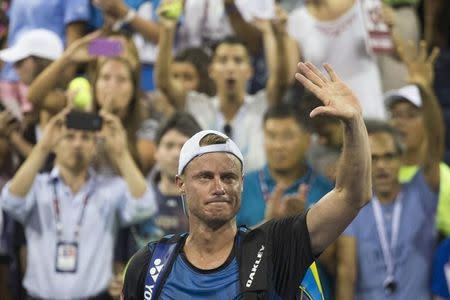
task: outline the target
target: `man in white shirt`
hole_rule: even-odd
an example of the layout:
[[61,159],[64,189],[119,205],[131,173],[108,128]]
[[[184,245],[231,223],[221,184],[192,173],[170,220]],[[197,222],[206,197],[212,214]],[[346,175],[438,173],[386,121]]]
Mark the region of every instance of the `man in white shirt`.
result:
[[[133,222],[152,215],[157,209],[153,194],[147,187],[145,180],[139,171],[128,150],[126,134],[119,120],[109,113],[102,112],[103,127],[100,133],[123,178],[104,178],[98,175],[89,167],[95,154],[96,142],[94,132],[67,128],[64,121],[69,111],[67,108],[50,120],[45,129],[42,137],[11,181],[2,190],[2,208],[24,225],[28,248],[26,273],[24,279],[24,286],[30,298],[81,299],[96,297],[104,293],[112,276],[112,268],[115,234],[119,226]],[[38,174],[51,150],[56,154],[55,166],[51,173]]]
[[[281,81],[277,73],[278,65],[278,54],[276,41],[270,20],[261,20],[257,25],[262,34],[269,77],[266,84],[266,89],[261,91],[254,95],[247,94],[247,85],[253,74],[249,53],[245,44],[233,37],[227,38],[218,43],[213,54],[212,62],[209,67],[209,75],[216,85],[216,95],[212,97],[184,89],[180,82],[170,77],[168,72],[158,64],[156,70],[157,87],[163,91],[168,97],[175,109],[190,112],[196,119],[203,129],[211,129],[223,132],[232,138],[240,148],[246,161],[246,166],[249,171],[261,168],[265,162],[263,147],[262,116],[269,105],[277,103],[280,99]],[[160,37],[169,39],[173,36],[163,31],[174,30],[174,22],[167,19],[161,22],[162,30]],[[158,55],[172,55],[161,51]],[[160,43],[164,42],[160,38]]]

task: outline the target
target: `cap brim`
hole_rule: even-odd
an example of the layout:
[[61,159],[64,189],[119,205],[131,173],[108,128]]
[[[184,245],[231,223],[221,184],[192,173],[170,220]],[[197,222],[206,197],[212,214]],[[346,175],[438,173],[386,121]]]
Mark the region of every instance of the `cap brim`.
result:
[[10,63],[14,63],[23,59],[29,56],[28,52],[23,50],[12,47],[10,48],[5,49],[1,51],[0,52],[0,59],[6,62]]

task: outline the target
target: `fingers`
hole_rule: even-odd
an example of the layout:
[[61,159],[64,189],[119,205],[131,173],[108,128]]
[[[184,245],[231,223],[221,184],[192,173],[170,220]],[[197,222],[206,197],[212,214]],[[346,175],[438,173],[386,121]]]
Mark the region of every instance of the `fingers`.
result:
[[307,62],[306,65],[317,77],[319,77],[322,83],[325,83],[329,81],[329,79],[325,77],[323,73],[313,64],[311,62]]
[[427,60],[427,63],[431,63],[429,64],[434,65],[436,60],[440,53],[440,49],[438,47],[434,47],[431,54],[430,55]]
[[331,66],[330,64],[326,63],[323,65],[330,77],[333,82],[340,80],[338,76],[334,70]]
[[310,81],[317,86],[320,87],[324,86],[327,81],[327,80],[315,66],[310,63],[303,63],[301,62],[298,64],[298,68],[301,73],[302,74]]
[[298,197],[300,200],[305,201],[306,201],[308,192],[309,192],[309,186],[306,184],[300,184],[300,185],[297,191]]
[[335,117],[337,116],[334,109],[327,106],[319,106],[312,110],[310,114],[310,117],[313,118],[320,115],[322,116],[326,116]]
[[111,113],[113,109],[113,96],[109,93],[107,93],[104,97],[103,106],[102,104],[101,110],[106,112]]
[[278,183],[270,196],[269,200],[267,201],[274,201],[279,203],[283,195],[285,188],[285,187],[279,184]]
[[426,61],[427,55],[427,43],[423,40],[419,43],[419,47],[417,59],[420,61]]

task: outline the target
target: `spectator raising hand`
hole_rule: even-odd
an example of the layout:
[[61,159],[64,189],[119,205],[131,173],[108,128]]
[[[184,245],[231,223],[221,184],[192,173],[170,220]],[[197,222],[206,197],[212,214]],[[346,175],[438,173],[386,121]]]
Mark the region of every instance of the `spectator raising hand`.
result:
[[92,0],[93,4],[103,11],[106,14],[114,18],[118,19],[123,18],[126,16],[128,9],[127,5],[125,4],[123,0]]
[[401,59],[407,67],[408,73],[408,77],[407,82],[418,85],[422,87],[431,87],[434,80],[434,64],[440,52],[438,48],[434,47],[430,55],[427,55],[427,44],[425,41],[421,41],[418,50],[412,40],[407,42],[399,37],[396,37],[397,43],[397,51]]
[[283,194],[285,191],[285,187],[279,184],[275,188],[268,200],[267,205],[265,219],[268,220],[275,218],[280,218],[293,215],[300,214],[304,211],[308,192],[308,186],[305,184],[300,184],[296,194],[293,194],[284,196]]

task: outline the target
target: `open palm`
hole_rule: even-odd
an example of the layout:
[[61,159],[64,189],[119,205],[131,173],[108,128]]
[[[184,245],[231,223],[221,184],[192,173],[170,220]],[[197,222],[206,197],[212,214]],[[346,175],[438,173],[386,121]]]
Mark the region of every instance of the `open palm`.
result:
[[362,109],[358,100],[351,90],[337,75],[330,65],[326,64],[324,66],[330,78],[328,78],[312,64],[308,62],[309,63],[298,63],[298,73],[295,74],[296,79],[307,89],[323,102],[323,106],[316,107],[309,116],[314,117],[319,115],[335,117],[343,121],[347,121],[362,113]]

